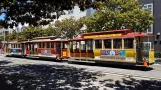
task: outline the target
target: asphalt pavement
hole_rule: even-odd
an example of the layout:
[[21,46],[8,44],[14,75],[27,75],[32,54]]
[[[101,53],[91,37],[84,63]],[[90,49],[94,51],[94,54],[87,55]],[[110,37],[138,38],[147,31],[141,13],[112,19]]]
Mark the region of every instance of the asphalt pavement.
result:
[[148,70],[139,70],[138,67],[136,68],[117,66],[118,67],[112,66],[91,65],[87,64],[69,64],[65,62],[41,61],[43,60],[33,60],[22,58],[16,58],[0,56],[0,90],[161,90],[161,81],[159,80],[161,77],[161,65],[159,64],[155,64],[151,66]]

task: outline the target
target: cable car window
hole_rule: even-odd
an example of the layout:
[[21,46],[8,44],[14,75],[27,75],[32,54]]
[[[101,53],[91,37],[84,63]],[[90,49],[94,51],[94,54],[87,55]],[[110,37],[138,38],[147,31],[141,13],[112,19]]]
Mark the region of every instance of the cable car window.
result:
[[104,40],[104,48],[111,48],[111,39],[106,39],[108,40]]
[[15,48],[15,43],[14,46],[13,48]]
[[43,48],[41,46],[41,43],[39,43],[39,48]]
[[51,48],[54,48],[54,42],[51,42]]
[[20,44],[18,44],[18,48],[20,48]]
[[47,44],[47,48],[50,48],[50,43],[49,42],[45,43]]
[[72,43],[73,46],[73,49],[76,49],[76,41],[73,41],[73,45]]
[[15,47],[13,45],[13,44],[11,44],[11,48]]
[[115,39],[114,38],[113,43],[114,48],[121,49],[122,49],[122,39]]
[[81,41],[81,50],[86,50],[86,46],[85,41]]
[[73,49],[73,42],[70,42],[70,49]]
[[102,48],[102,40],[95,40],[95,48]]
[[76,49],[77,49],[81,48],[79,47],[80,45],[79,46],[80,42],[77,42]]
[[135,39],[129,38],[128,39],[124,39],[124,48],[126,49],[133,48],[133,40]]
[[42,44],[42,48],[45,48],[45,43],[43,42]]
[[67,49],[67,44],[66,43],[62,43],[62,49]]
[[91,40],[87,41],[87,50],[93,50],[93,42],[94,41]]

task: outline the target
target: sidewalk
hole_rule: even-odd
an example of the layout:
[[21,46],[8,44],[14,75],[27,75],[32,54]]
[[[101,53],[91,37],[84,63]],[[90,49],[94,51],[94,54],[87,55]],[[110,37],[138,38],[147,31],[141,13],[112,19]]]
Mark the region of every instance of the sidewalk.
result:
[[155,63],[157,64],[161,64],[161,58],[155,58]]

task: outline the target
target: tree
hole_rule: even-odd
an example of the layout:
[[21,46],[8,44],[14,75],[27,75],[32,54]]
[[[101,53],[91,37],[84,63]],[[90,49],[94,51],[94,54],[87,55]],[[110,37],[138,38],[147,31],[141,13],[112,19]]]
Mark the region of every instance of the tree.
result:
[[49,25],[49,27],[44,30],[44,35],[42,36],[61,36],[58,34],[60,34],[58,30],[55,30],[57,29],[52,26],[54,25]]
[[108,30],[113,29],[111,30],[118,29],[122,29],[123,27],[138,31],[142,32],[150,28],[150,27],[153,22],[154,17],[150,15],[150,10],[142,10],[142,5],[139,5],[138,1],[134,0],[109,0],[106,2],[101,3],[103,2],[98,3],[99,5],[99,9],[98,7],[94,14],[86,20],[87,31],[101,31]]
[[15,31],[13,31],[13,33],[6,36],[6,40],[8,41],[13,40],[17,40],[18,33]]
[[[63,11],[64,10],[70,10],[77,4],[83,12],[86,8],[92,7],[96,7],[95,2],[92,2],[92,0],[1,0],[0,3],[0,13],[5,13],[6,15],[5,19],[2,24],[5,28],[8,28],[9,25],[11,28],[15,25],[16,25],[16,27],[18,22],[25,23],[25,22],[30,24],[31,26],[46,25],[53,21],[53,19],[58,18],[59,18],[60,15],[64,14]],[[6,22],[10,21],[11,20],[16,21],[9,24]],[[106,1],[104,0],[95,0],[98,1]]]
[[57,20],[59,21],[56,21],[54,25],[55,25],[57,33],[57,35],[61,35],[62,37],[66,37],[70,39],[74,37],[72,36],[78,35],[80,32],[81,27],[83,26],[82,19],[77,20],[73,18],[68,18],[70,19],[65,19],[61,21]]
[[44,31],[45,30],[41,28],[27,27],[21,32],[18,32],[14,31],[13,33],[8,35],[7,38],[7,40],[23,40],[32,39],[36,37],[40,37],[45,36]]
[[44,36],[44,29],[40,28],[36,27],[38,28],[34,27],[29,27],[25,28],[22,32],[19,32],[19,34],[21,37],[19,38],[22,38],[23,36],[24,40],[36,38],[34,37],[40,37]]

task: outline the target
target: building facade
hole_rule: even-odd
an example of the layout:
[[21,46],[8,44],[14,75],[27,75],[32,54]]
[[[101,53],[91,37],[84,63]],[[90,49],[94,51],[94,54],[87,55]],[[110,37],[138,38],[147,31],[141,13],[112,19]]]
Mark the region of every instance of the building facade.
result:
[[[159,32],[161,34],[161,0],[139,0],[141,5],[142,3],[144,5],[143,8],[144,9],[150,9],[151,11],[151,13],[154,17],[154,23],[151,27],[151,28],[146,31],[146,33],[151,33],[155,35],[157,35],[158,34],[159,36]],[[157,39],[156,38],[152,39],[148,39],[144,42],[150,45],[152,47],[154,47],[155,51],[161,51],[161,36]],[[156,41],[157,41],[157,43],[153,43]]]

